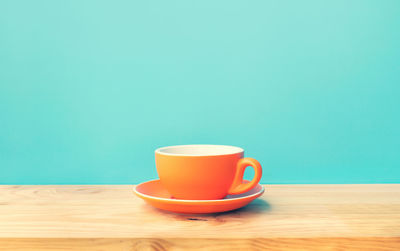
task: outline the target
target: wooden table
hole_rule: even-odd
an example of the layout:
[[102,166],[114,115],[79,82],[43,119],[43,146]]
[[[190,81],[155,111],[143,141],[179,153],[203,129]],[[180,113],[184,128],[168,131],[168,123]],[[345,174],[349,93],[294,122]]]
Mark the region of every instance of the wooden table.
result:
[[195,248],[202,250],[283,250],[291,249],[306,250],[314,249],[323,250],[400,250],[400,184],[387,184],[383,185],[267,185],[265,194],[246,207],[232,212],[207,215],[184,215],[165,212],[153,208],[132,194],[132,186],[124,185],[114,185],[42,186],[0,186],[0,250],[138,250],[187,250]]

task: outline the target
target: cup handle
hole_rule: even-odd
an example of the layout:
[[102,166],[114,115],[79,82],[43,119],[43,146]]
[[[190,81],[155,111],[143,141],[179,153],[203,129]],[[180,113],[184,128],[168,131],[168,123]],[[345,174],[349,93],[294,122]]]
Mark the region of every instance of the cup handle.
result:
[[[239,194],[244,193],[250,190],[256,186],[259,182],[261,178],[262,174],[262,169],[260,163],[255,159],[246,157],[239,160],[237,164],[235,177],[233,182],[228,192],[228,194]],[[243,178],[245,169],[249,166],[253,167],[255,171],[254,178],[248,183],[243,183]]]

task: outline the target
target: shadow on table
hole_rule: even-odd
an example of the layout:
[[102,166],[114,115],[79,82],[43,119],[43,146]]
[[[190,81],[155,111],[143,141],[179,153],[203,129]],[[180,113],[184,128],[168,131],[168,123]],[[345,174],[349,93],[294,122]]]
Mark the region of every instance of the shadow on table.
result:
[[245,207],[230,211],[226,212],[218,213],[220,214],[239,213],[260,213],[269,211],[271,209],[271,205],[265,200],[258,198],[246,206]]
[[239,209],[234,210],[225,212],[205,214],[192,214],[176,213],[153,208],[149,205],[145,205],[149,210],[153,210],[156,212],[160,213],[165,216],[173,218],[177,220],[192,221],[201,221],[214,222],[219,224],[229,220],[231,218],[237,218],[235,217],[243,218],[243,217],[265,213],[271,210],[271,205],[265,200],[258,198],[246,206]]

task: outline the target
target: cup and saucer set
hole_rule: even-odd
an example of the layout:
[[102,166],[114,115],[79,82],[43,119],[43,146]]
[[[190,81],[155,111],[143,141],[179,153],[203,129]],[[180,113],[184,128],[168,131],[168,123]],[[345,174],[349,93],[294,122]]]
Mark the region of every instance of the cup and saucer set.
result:
[[[164,210],[181,213],[212,213],[228,211],[240,208],[245,206],[264,193],[264,187],[258,184],[262,175],[262,169],[260,164],[256,159],[244,157],[244,149],[235,146],[213,145],[180,145],[159,148],[155,152],[155,157],[156,167],[159,179],[145,182],[138,185],[134,188],[134,193],[151,205],[157,208]],[[254,167],[254,178],[250,181],[243,180],[244,170],[249,166]]]

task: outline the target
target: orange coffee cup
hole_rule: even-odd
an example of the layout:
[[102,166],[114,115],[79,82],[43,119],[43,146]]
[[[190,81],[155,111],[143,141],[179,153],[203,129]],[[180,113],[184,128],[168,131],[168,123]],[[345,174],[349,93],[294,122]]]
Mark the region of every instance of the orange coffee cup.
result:
[[[170,193],[175,199],[204,200],[221,199],[230,194],[238,194],[247,192],[257,185],[262,175],[262,169],[260,163],[256,160],[252,158],[243,158],[245,151],[241,148],[232,146],[216,145],[180,145],[159,148],[155,152],[155,158],[157,171],[162,184]],[[252,166],[255,171],[254,178],[248,183],[243,183],[243,178],[244,172],[247,166]]]

